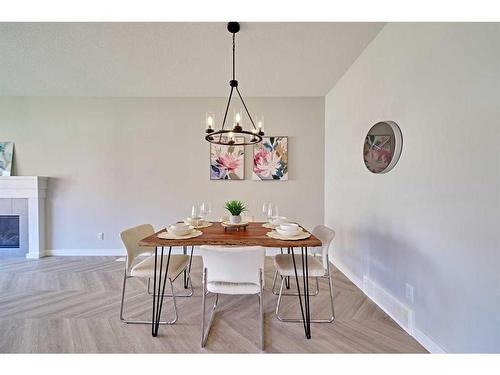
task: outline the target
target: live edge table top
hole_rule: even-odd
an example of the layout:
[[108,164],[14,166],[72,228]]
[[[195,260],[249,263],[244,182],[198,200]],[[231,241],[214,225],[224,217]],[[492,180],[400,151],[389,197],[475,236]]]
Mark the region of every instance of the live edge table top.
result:
[[161,246],[165,247],[186,246],[216,245],[227,246],[259,246],[271,248],[306,247],[317,247],[322,246],[322,242],[312,235],[309,238],[301,240],[280,240],[271,238],[265,234],[272,230],[262,226],[263,222],[255,222],[251,223],[245,228],[238,231],[229,229],[225,231],[223,226],[218,222],[213,222],[212,226],[200,229],[203,233],[202,235],[194,238],[184,239],[162,239],[157,235],[167,230],[165,229],[145,238],[139,242],[139,246],[150,247],[157,247]]

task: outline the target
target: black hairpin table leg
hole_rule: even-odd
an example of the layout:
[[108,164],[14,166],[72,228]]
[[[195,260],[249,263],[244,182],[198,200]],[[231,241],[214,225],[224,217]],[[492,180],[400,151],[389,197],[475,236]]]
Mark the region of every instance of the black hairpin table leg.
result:
[[[192,285],[191,272],[192,262],[193,256],[194,246],[191,246],[190,258],[189,262],[188,271],[188,281],[191,282],[191,286]],[[186,283],[186,289],[187,287],[187,281]]]
[[[295,277],[298,295],[302,318],[306,338],[311,339],[310,313],[309,308],[309,289],[308,274],[307,251],[307,247],[302,247],[301,250],[302,267],[303,283],[303,294],[300,290],[300,285],[298,277],[297,268],[294,251],[293,248],[290,248],[294,267]],[[305,299],[302,302],[302,296]]]
[[[187,270],[184,270],[183,275],[184,289],[188,289],[188,283]],[[186,255],[187,255],[187,246],[183,246],[183,254]]]
[[[168,271],[172,247],[169,247],[169,249],[166,266],[163,272],[163,260],[164,248],[162,245],[159,264],[159,268],[157,268],[158,262],[158,247],[155,247],[155,262],[153,282],[153,298],[152,321],[152,336],[156,337],[158,333],[161,317],[161,313],[165,288],[167,280]],[[163,280],[162,279],[162,274],[164,271]]]
[[303,273],[304,277],[303,278],[304,287],[305,305],[306,320],[307,330],[309,334],[309,338],[311,337],[310,318],[310,313],[309,286],[308,263],[307,251],[307,247],[302,247],[301,250],[302,261]]
[[[290,278],[291,277],[287,276],[285,278],[285,285],[286,289],[290,289]],[[287,253],[290,254],[290,248],[288,248]]]

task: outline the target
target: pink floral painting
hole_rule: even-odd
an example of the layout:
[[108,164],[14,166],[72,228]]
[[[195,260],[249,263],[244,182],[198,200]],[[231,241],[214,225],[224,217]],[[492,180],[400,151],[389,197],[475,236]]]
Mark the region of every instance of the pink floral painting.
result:
[[[244,146],[231,146],[212,144],[210,146],[210,180],[240,180],[244,179]],[[243,141],[243,138],[236,138],[237,142]]]
[[368,135],[365,140],[364,149],[363,151],[365,164],[370,171],[374,173],[379,173],[385,170],[388,166],[392,159],[393,153],[391,146],[391,135]]
[[288,137],[263,137],[262,142],[254,145],[253,170],[253,180],[288,180]]

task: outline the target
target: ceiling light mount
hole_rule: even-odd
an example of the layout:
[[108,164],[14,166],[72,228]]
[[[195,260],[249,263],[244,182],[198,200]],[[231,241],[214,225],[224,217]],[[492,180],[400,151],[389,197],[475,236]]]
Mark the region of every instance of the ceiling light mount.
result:
[[230,33],[235,34],[239,32],[240,30],[240,26],[239,22],[229,22],[227,25],[227,29]]

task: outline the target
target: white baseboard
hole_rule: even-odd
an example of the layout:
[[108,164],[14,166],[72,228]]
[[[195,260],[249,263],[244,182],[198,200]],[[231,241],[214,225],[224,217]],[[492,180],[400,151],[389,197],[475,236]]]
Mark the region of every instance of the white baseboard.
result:
[[26,255],[26,259],[39,259],[41,257],[45,256],[45,252],[39,253],[32,253],[28,252]]
[[415,326],[415,318],[413,310],[400,301],[366,276],[359,277],[341,262],[333,261],[334,266],[341,272],[378,306],[385,312],[403,329],[409,334],[427,350],[431,353],[442,354],[447,352],[442,347]]
[[[49,250],[45,250],[39,257],[48,256],[126,256],[126,252],[125,249],[53,249]],[[280,249],[276,249],[266,248],[266,256],[271,256],[276,254],[280,252]],[[172,254],[182,254],[182,248],[176,247],[172,249]],[[196,247],[195,246],[194,255],[199,255]],[[190,250],[188,248],[188,253]]]
[[44,256],[125,256],[126,254],[125,249],[52,249],[44,251]]
[[417,328],[414,328],[414,333],[413,337],[426,349],[431,353],[436,354],[443,354],[447,353],[442,347]]
[[363,292],[385,312],[400,326],[408,333],[412,336],[414,336],[414,318],[413,311],[384,289],[365,275],[363,278]]
[[332,262],[333,265],[361,290],[363,291],[363,284],[362,279],[358,277],[347,267],[342,263],[336,260]]

